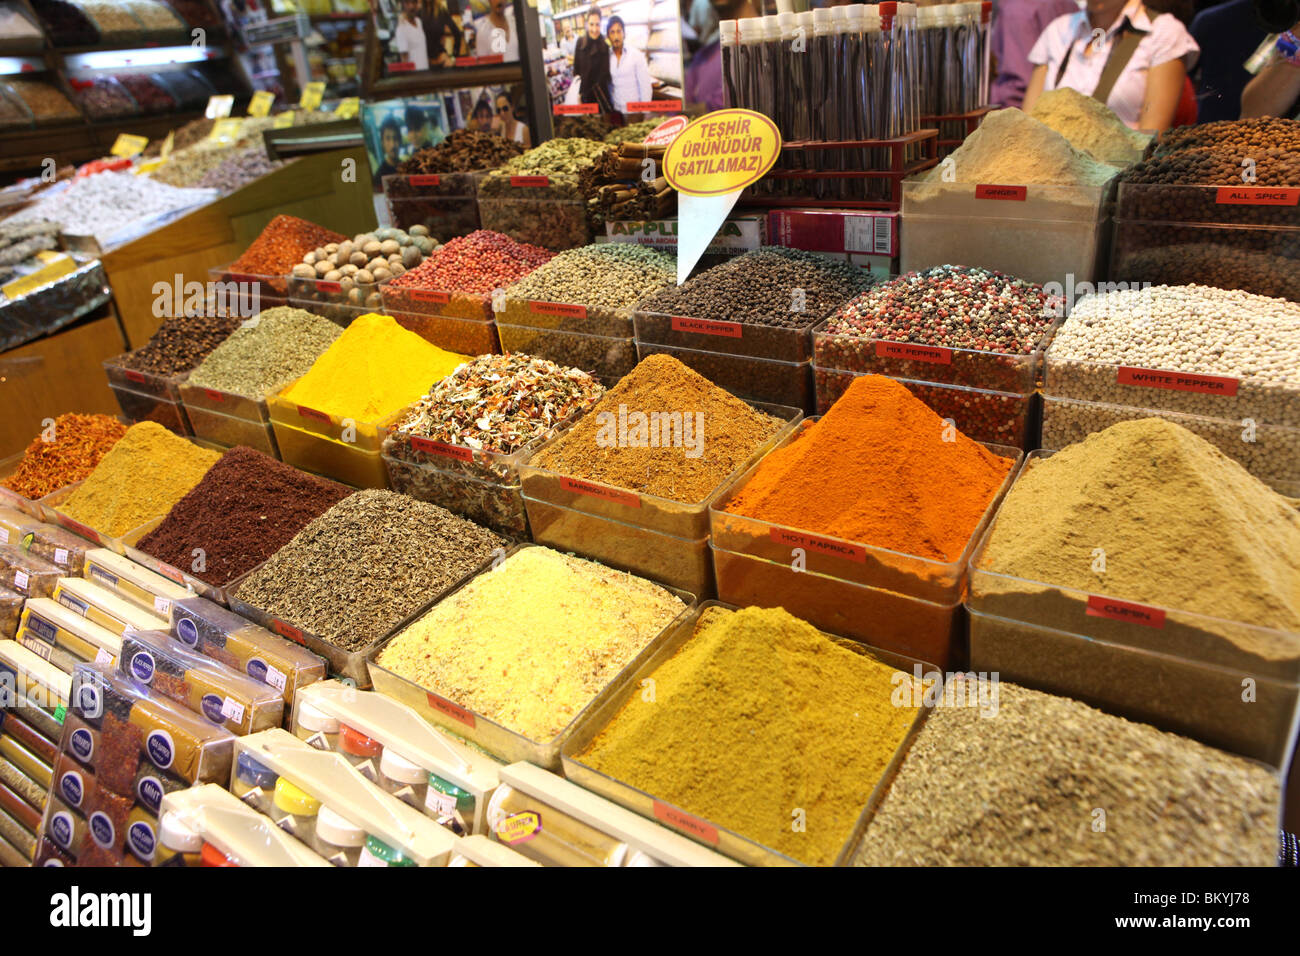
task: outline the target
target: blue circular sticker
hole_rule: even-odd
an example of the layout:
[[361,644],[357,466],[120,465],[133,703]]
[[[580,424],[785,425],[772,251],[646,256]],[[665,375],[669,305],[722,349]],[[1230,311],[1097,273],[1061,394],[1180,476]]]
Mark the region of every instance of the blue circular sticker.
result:
[[111,819],[103,811],[95,811],[89,818],[89,828],[93,839],[101,848],[112,849],[116,840],[115,829]]
[[149,862],[153,859],[156,843],[156,839],[153,827],[143,821],[136,821],[128,827],[127,842],[132,852],[144,862]]
[[142,683],[147,684],[151,682],[154,675],[156,665],[153,656],[143,650],[133,655],[130,664],[131,674]]
[[149,734],[146,740],[146,752],[151,762],[161,769],[169,769],[173,762],[175,750],[173,741],[169,733],[164,730],[155,730]]
[[76,728],[71,735],[69,744],[72,755],[82,762],[89,762],[93,756],[94,750],[94,736],[87,728]]
[[180,641],[191,647],[196,647],[198,642],[198,632],[197,627],[193,620],[189,618],[181,618],[176,625],[177,636]]
[[202,711],[205,717],[214,723],[221,724],[225,723],[225,718],[222,713],[223,701],[221,697],[215,694],[205,694],[200,701]]
[[136,793],[141,803],[156,813],[160,808],[160,804],[164,793],[161,781],[157,777],[147,776],[140,778],[137,784]]
[[80,808],[84,793],[84,784],[80,773],[73,771],[66,771],[60,779],[60,791],[66,802],[76,808]]
[[74,831],[73,819],[71,813],[64,811],[58,811],[51,818],[49,828],[49,834],[56,844],[65,849],[69,849],[72,843]]
[[267,666],[265,662],[257,658],[251,658],[246,665],[246,671],[249,676],[258,681],[264,683],[266,682]]

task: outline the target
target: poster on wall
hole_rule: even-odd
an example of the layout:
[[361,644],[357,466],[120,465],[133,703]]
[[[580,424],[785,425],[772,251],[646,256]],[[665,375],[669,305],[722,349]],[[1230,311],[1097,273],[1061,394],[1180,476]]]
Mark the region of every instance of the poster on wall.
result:
[[466,88],[404,98],[396,98],[363,104],[361,118],[363,134],[375,181],[398,172],[398,166],[420,149],[440,143],[454,129],[469,128],[515,140],[527,148],[532,145],[526,121],[515,117],[526,117],[526,100],[523,84]]
[[647,114],[674,114],[683,109],[685,74],[681,12],[678,0],[539,0],[544,61],[553,113],[558,116],[589,115],[643,118]]
[[523,0],[517,4],[508,0],[372,0],[376,36],[379,42],[384,75],[445,70],[474,66],[518,62],[520,58],[520,33],[518,17],[529,8]]

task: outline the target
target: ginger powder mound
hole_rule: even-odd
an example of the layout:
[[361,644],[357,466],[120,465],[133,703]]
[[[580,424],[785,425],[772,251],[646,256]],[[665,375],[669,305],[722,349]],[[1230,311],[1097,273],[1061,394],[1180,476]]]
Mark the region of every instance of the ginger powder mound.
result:
[[413,403],[463,363],[469,361],[469,357],[441,349],[401,326],[390,316],[371,313],[358,316],[314,363],[306,374],[282,393],[285,401],[342,418],[352,418],[359,422],[377,422]]
[[836,641],[782,609],[747,608],[739,611],[711,608],[702,615],[691,638],[652,675],[654,696],[636,693],[578,760],[590,767],[797,860],[814,865],[831,865],[844,847],[871,794],[916,719],[921,695],[912,693],[913,677]]
[[222,453],[202,448],[153,422],[142,422],[131,426],[85,481],[69,496],[60,509],[71,518],[109,536],[119,537],[153,519],[164,515],[199,482],[220,457]]
[[379,665],[538,742],[552,739],[686,607],[682,601],[668,590],[645,579],[539,546],[520,550],[443,601],[393,639],[376,660]]

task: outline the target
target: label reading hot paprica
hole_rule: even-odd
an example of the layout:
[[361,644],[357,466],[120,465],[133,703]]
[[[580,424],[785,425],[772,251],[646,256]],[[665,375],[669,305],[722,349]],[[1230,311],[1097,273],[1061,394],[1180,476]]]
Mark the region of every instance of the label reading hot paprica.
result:
[[1193,392],[1224,396],[1236,396],[1240,380],[1231,377],[1207,375],[1131,367],[1119,367],[1117,371],[1117,384]]
[[1126,621],[1159,629],[1163,628],[1165,621],[1165,610],[1141,604],[1093,595],[1088,598],[1086,613],[1090,616]]
[[952,361],[952,350],[948,348],[897,342],[876,342],[875,349],[877,357],[926,362],[926,363],[950,365]]
[[447,292],[416,288],[408,290],[408,293],[411,298],[417,301],[439,304],[448,304],[451,300],[451,294]]
[[716,846],[719,841],[719,834],[716,827],[696,817],[660,801],[656,800],[653,806],[655,818],[681,832]]
[[788,529],[774,527],[769,530],[770,539],[777,544],[793,548],[801,548],[808,552],[835,557],[860,563],[865,563],[865,551],[863,547],[839,540],[812,535]]

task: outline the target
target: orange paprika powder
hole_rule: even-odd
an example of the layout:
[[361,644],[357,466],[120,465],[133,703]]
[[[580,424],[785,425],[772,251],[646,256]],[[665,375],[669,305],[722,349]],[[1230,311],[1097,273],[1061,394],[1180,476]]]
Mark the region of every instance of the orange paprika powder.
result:
[[1014,462],[998,456],[959,432],[895,380],[869,374],[858,378],[818,422],[805,427],[793,441],[769,454],[747,482],[725,506],[728,512],[801,530],[949,563],[959,558]]

